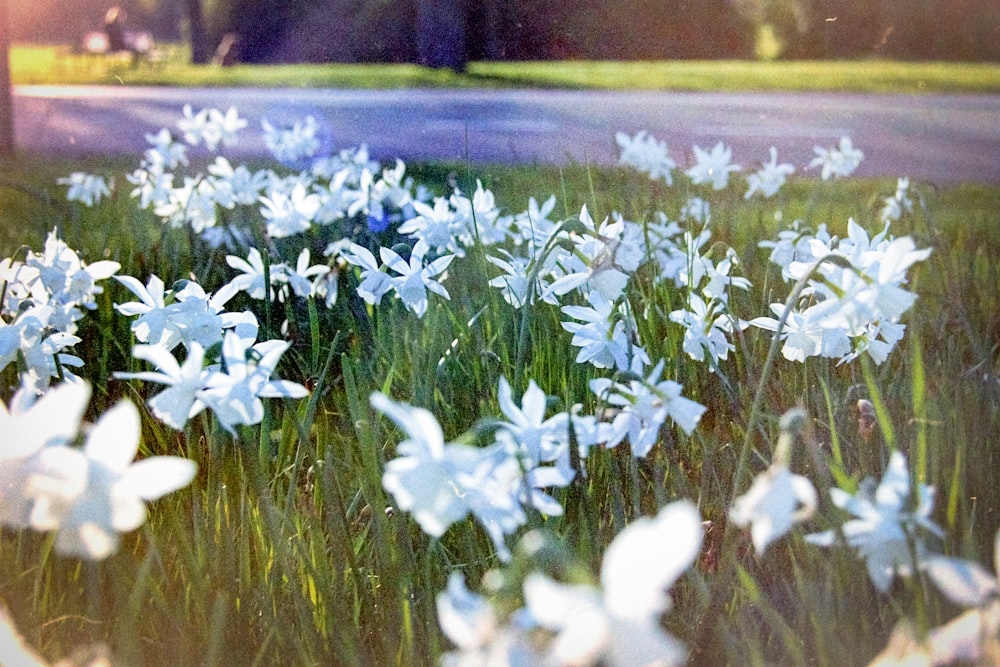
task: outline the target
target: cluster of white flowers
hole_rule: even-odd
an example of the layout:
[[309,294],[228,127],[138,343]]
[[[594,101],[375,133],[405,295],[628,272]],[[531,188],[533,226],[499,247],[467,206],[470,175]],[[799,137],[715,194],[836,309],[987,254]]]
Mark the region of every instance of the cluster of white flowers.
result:
[[[263,417],[262,397],[304,397],[308,392],[301,384],[270,379],[281,357],[290,344],[282,339],[257,342],[258,323],[252,312],[225,312],[224,306],[240,287],[232,282],[213,294],[206,293],[197,282],[183,281],[170,290],[165,290],[161,279],[153,274],[145,286],[135,278],[128,276],[117,277],[140,301],[116,304],[116,310],[127,316],[139,316],[132,322],[132,330],[140,344],[133,347],[133,356],[153,364],[158,370],[115,374],[120,379],[138,379],[165,385],[169,388],[150,398],[149,405],[154,415],[173,429],[183,429],[188,420],[209,407],[226,430],[234,433],[234,426],[258,424]],[[221,359],[205,359],[205,351],[221,345]],[[185,353],[184,361],[179,363],[173,351],[179,346]]]
[[899,320],[915,301],[916,295],[904,289],[907,270],[915,263],[929,257],[930,249],[917,250],[911,237],[892,238],[888,235],[889,225],[871,239],[861,226],[850,219],[848,223],[848,237],[841,239],[831,238],[824,228],[814,235],[794,229],[782,235],[778,241],[761,244],[772,248],[771,259],[782,267],[783,276],[788,280],[806,280],[800,302],[787,311],[784,303],[772,303],[771,310],[779,318],[759,317],[750,321],[751,325],[780,333],[783,340],[782,354],[789,360],[802,361],[811,356],[835,358],[844,363],[866,353],[877,363],[882,363],[903,335],[905,327]]
[[76,334],[79,322],[85,311],[95,309],[95,297],[104,291],[98,282],[114,275],[121,268],[117,262],[106,260],[87,263],[53,231],[48,234],[43,252],[39,254],[29,249],[23,262],[8,258],[0,260],[0,293],[3,299],[0,305],[0,370],[16,363],[21,385],[41,394],[54,379],[73,380],[77,378],[70,369],[82,367],[83,361],[68,350],[81,340]]
[[[799,302],[770,305],[775,316],[743,321],[732,312],[731,293],[749,288],[735,251],[712,241],[710,204],[696,195],[688,198],[674,220],[661,211],[642,224],[613,213],[597,223],[587,208],[560,223],[552,219],[556,199],[529,200],[527,211],[503,216],[491,191],[478,182],[470,198],[454,186],[446,196],[434,196],[408,178],[402,160],[383,170],[362,147],[322,157],[321,128],[313,116],[281,128],[264,120],[264,140],[276,158],[290,168],[310,163],[300,172],[251,171],[217,155],[204,174],[178,175],[192,146],[214,151],[233,144],[247,124],[236,112],[186,107],[178,127],[184,144],[165,129],[151,136],[141,164],[128,178],[138,203],[171,225],[189,227],[214,249],[226,245],[232,278],[213,293],[189,279],[167,287],[160,277],[117,276],[117,262],[86,264],[52,233],[43,254],[1,262],[0,370],[17,361],[24,388],[0,412],[0,425],[17,435],[13,447],[0,448],[0,523],[57,532],[56,549],[87,558],[105,558],[117,547],[118,535],[144,522],[146,502],[188,484],[196,472],[192,461],[159,456],[131,465],[138,446],[139,416],[129,402],[110,409],[75,447],[90,389],[82,382],[61,385],[36,398],[54,378],[71,378],[75,324],[101,291],[96,281],[113,276],[138,299],[114,307],[133,320],[134,356],[154,369],[114,375],[166,386],[147,401],[153,416],[178,431],[207,408],[227,431],[264,420],[263,398],[307,396],[305,386],[272,377],[290,342],[258,339],[258,318],[250,311],[228,312],[225,305],[240,291],[253,300],[321,299],[334,306],[341,272],[356,273],[356,295],[374,309],[390,294],[419,319],[427,313],[433,296],[451,298],[443,284],[452,263],[478,244],[499,273],[488,281],[525,318],[531,308],[557,308],[578,360],[611,375],[590,380],[590,412],[578,403],[549,416],[549,396],[530,378],[519,401],[506,377],[498,383],[499,419],[480,423],[493,440],[483,447],[448,440],[432,412],[374,392],[370,404],[405,434],[382,473],[382,485],[427,534],[436,538],[470,516],[487,531],[501,560],[511,559],[508,541],[534,515],[561,516],[557,490],[571,485],[594,447],[615,447],[627,441],[633,457],[645,457],[661,442],[668,420],[690,436],[707,410],[664,374],[670,364],[641,338],[641,318],[683,328],[682,352],[717,372],[735,349],[732,336],[750,325],[779,333],[790,361],[819,355],[847,362],[866,352],[880,363],[903,334],[901,319],[916,297],[902,288],[909,267],[929,256],[909,238],[890,238],[887,224],[913,209],[905,178],[880,212],[886,229],[872,238],[852,220],[845,239],[832,238],[824,226],[810,234],[797,224],[765,244],[786,281],[800,281]],[[685,661],[685,648],[660,626],[672,603],[666,591],[695,560],[702,542],[701,517],[689,502],[666,506],[656,518],[638,518],[613,541],[604,556],[599,586],[566,584],[537,571],[523,580],[524,607],[504,620],[456,574],[437,601],[442,629],[459,649],[445,656],[445,664],[674,665]],[[881,484],[866,480],[855,495],[832,488],[832,502],[853,516],[841,528],[806,538],[815,545],[832,546],[841,537],[864,558],[875,587],[885,592],[893,578],[934,562],[938,578],[954,577],[961,565],[932,557],[922,538],[941,532],[930,520],[934,490],[911,482],[905,458],[894,452]],[[818,495],[810,481],[791,472],[785,452],[729,508],[732,524],[748,527],[758,553],[814,513]],[[665,144],[645,132],[617,134],[621,162],[671,186],[676,165]],[[695,162],[683,171],[695,192],[723,191],[740,170],[724,142],[708,150],[693,146]],[[746,178],[745,199],[774,197],[796,169],[771,149],[769,160]],[[836,149],[816,149],[822,180],[851,175],[864,157],[845,136]],[[94,206],[111,191],[104,180],[81,173],[62,180],[72,199]],[[650,288],[671,294],[668,308],[650,302],[637,314],[628,293],[642,270]],[[267,243],[265,255],[248,241],[258,235],[226,220],[237,207],[255,208]],[[328,263],[312,264],[312,250],[321,231]]]

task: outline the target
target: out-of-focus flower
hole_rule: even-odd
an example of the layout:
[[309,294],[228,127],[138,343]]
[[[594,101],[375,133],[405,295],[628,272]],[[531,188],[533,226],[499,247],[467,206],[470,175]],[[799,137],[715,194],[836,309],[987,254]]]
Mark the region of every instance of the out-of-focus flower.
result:
[[897,182],[897,186],[894,196],[883,198],[883,206],[880,211],[879,216],[882,221],[887,223],[897,221],[906,214],[912,213],[913,209],[913,202],[909,196],[909,189],[910,185],[909,178],[904,177],[900,177]]
[[641,130],[632,137],[623,132],[616,133],[616,141],[621,151],[619,160],[619,164],[632,167],[641,172],[648,174],[650,180],[657,180],[662,178],[668,186],[672,185],[672,170],[676,168],[676,163],[669,155],[668,149],[665,143],[648,134],[645,130]]
[[730,518],[736,526],[750,526],[751,539],[757,553],[762,554],[771,542],[787,533],[795,524],[813,515],[817,505],[816,490],[807,478],[794,474],[784,465],[775,464],[759,475],[745,494],[736,499],[729,513]]
[[47,447],[68,444],[76,437],[90,394],[90,386],[81,382],[58,384],[38,398],[31,388],[20,389],[8,407],[0,400],[0,430],[4,435],[4,441],[0,448],[0,524],[20,528],[29,527],[33,498],[26,494],[25,482],[37,467],[40,452]]
[[773,197],[785,183],[788,176],[794,173],[795,169],[793,165],[787,163],[777,164],[777,149],[773,145],[770,149],[770,161],[762,164],[761,169],[747,177],[748,189],[743,198],[749,200],[755,193],[759,193],[765,198]]
[[105,197],[110,196],[110,187],[108,181],[102,176],[81,172],[73,172],[67,177],[57,179],[57,184],[69,186],[66,197],[68,201],[78,201],[89,207],[96,205]]
[[155,456],[133,463],[139,445],[140,423],[138,410],[126,400],[105,412],[89,431],[82,450],[62,443],[45,447],[39,454],[37,463],[26,481],[25,493],[32,501],[30,524],[36,530],[57,531],[55,547],[59,553],[91,560],[102,560],[117,550],[119,533],[134,530],[145,522],[147,514],[145,502],[157,499],[190,483],[196,472],[196,464],[188,459],[172,456]]
[[449,640],[462,650],[473,650],[486,644],[493,636],[497,628],[496,614],[486,599],[469,591],[465,584],[463,575],[457,571],[450,573],[446,590],[438,594],[436,598],[437,615],[440,627]]
[[727,187],[730,173],[741,170],[740,166],[731,163],[732,153],[731,149],[719,141],[710,151],[706,151],[697,145],[693,146],[696,164],[689,168],[685,172],[695,185],[711,184],[714,190],[721,190]]
[[194,114],[190,104],[184,106],[183,111],[184,117],[177,122],[178,127],[183,133],[185,141],[191,145],[197,145],[203,142],[209,151],[215,151],[220,143],[227,146],[235,143],[239,131],[247,126],[247,121],[239,117],[237,110],[232,106],[224,113],[214,108],[205,108]]
[[[907,460],[898,450],[892,453],[883,478],[875,489],[873,479],[865,480],[853,496],[838,488],[830,489],[832,503],[854,516],[838,529],[807,536],[806,541],[819,546],[832,546],[838,542],[838,532],[866,563],[871,581],[880,592],[887,592],[895,575],[908,576],[915,571],[927,553],[924,532],[943,538],[943,531],[930,519],[935,495],[935,488],[920,483],[912,489]],[[916,505],[911,507],[911,497]]]
[[680,665],[686,661],[686,650],[680,642],[662,629],[659,617],[670,609],[672,602],[666,591],[694,561],[701,547],[702,533],[700,517],[691,502],[679,501],[663,508],[655,518],[640,518],[623,530],[607,548],[601,567],[601,590],[585,585],[570,585],[559,583],[542,574],[529,574],[524,583],[525,607],[538,625],[556,634],[546,652],[548,660],[557,665],[608,665],[614,667],[630,667],[638,665]]
[[303,119],[295,121],[290,127],[277,127],[273,125],[266,119],[262,119],[263,136],[265,144],[277,160],[287,164],[294,163],[303,158],[311,157],[320,149],[320,142],[316,135],[319,129],[316,120],[313,116],[309,115]]
[[829,149],[817,146],[813,149],[817,156],[809,163],[808,168],[821,167],[821,180],[827,181],[833,178],[845,178],[853,174],[864,159],[863,151],[854,148],[850,138],[845,136],[840,139],[838,147]]
[[270,196],[260,196],[260,202],[262,203],[261,214],[266,221],[268,235],[274,238],[282,238],[294,235],[308,230],[322,204],[318,195],[314,193],[307,193],[305,186],[299,182],[294,187],[289,195],[279,192],[272,192]]

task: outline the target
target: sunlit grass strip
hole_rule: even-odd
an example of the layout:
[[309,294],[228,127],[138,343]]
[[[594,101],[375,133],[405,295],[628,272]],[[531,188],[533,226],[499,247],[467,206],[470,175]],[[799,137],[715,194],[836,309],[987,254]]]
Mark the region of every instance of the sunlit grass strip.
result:
[[432,69],[410,64],[355,64],[337,63],[224,67],[188,64],[188,50],[177,44],[162,45],[157,61],[132,64],[113,57],[77,54],[67,46],[40,46],[15,44],[11,53],[11,73],[14,84],[95,84],[118,85],[310,87],[379,88],[456,87],[508,88],[521,87],[638,90],[739,91],[829,91],[881,93],[983,93],[1000,91],[1000,65],[992,63],[907,62],[875,60],[841,61],[573,61],[473,62],[464,73]]

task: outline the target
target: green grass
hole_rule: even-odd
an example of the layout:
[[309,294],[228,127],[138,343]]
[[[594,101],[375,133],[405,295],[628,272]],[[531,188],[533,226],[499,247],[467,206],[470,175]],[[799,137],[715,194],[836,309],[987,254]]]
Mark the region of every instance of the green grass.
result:
[[[181,454],[199,461],[200,474],[192,486],[152,504],[148,526],[124,537],[120,552],[90,569],[51,553],[52,539],[25,531],[0,534],[0,594],[27,640],[50,658],[62,657],[86,642],[107,641],[125,664],[288,665],[339,664],[432,664],[448,644],[437,629],[433,598],[453,569],[463,571],[474,589],[485,571],[499,566],[486,536],[471,522],[460,522],[439,540],[428,539],[402,511],[387,517],[379,473],[400,435],[368,407],[368,393],[379,390],[434,411],[449,439],[468,431],[480,417],[497,416],[496,383],[524,352],[525,371],[564,408],[585,398],[594,370],[575,363],[554,309],[535,308],[528,323],[526,352],[518,331],[519,316],[483,284],[488,265],[476,250],[449,271],[450,301],[435,300],[422,321],[388,304],[361,317],[340,300],[315,341],[307,329],[293,327],[294,348],[279,374],[289,380],[322,382],[310,401],[269,403],[266,426],[243,429],[235,442],[204,414],[179,434],[161,425],[143,408],[143,454]],[[913,613],[914,588],[900,585],[891,598],[874,593],[861,564],[844,550],[820,550],[803,544],[802,532],[825,529],[837,514],[829,508],[757,557],[739,532],[726,528],[726,507],[749,483],[733,477],[754,391],[766,384],[754,448],[767,453],[780,415],[795,404],[807,410],[824,453],[836,443],[855,482],[869,456],[884,455],[884,442],[863,440],[852,405],[874,386],[902,447],[924,452],[926,480],[939,488],[935,518],[947,531],[945,550],[990,564],[993,533],[1000,524],[1000,487],[994,482],[1000,451],[1000,385],[996,384],[1000,273],[1000,187],[959,185],[940,189],[917,183],[927,205],[892,228],[935,250],[909,284],[921,296],[908,316],[906,337],[886,364],[870,371],[813,358],[805,365],[778,360],[771,377],[761,377],[770,336],[748,330],[717,375],[683,357],[677,330],[654,310],[639,325],[688,395],[710,408],[691,438],[669,428],[651,456],[636,462],[623,447],[593,452],[586,477],[564,494],[566,517],[540,522],[550,537],[547,566],[569,578],[596,572],[601,554],[621,525],[676,498],[691,498],[711,525],[701,559],[675,588],[668,626],[692,649],[692,664],[864,664],[883,647],[896,620]],[[209,288],[231,277],[218,256],[210,263],[187,234],[132,211],[122,161],[67,162],[28,157],[0,161],[0,258],[12,255],[23,243],[37,249],[54,225],[89,260],[107,257],[123,263],[122,273],[144,279],[153,271],[169,282],[193,272]],[[741,316],[754,317],[788,292],[755,244],[780,229],[774,211],[843,236],[849,216],[873,231],[880,198],[896,187],[890,180],[859,180],[828,184],[801,179],[788,185],[777,202],[743,201],[739,191],[713,198],[713,240],[734,247],[755,290],[734,297]],[[672,190],[623,169],[491,168],[410,164],[408,174],[440,190],[452,172],[466,191],[480,177],[507,213],[523,210],[529,196],[559,195],[556,217],[574,215],[585,202],[598,220],[613,210],[642,221],[661,208],[673,218],[689,187],[681,181]],[[114,370],[134,370],[128,319],[114,314],[111,306],[132,296],[110,280],[80,346],[95,387],[94,413],[125,395],[141,406],[155,387],[110,379]],[[60,203],[54,177],[79,169],[118,175],[119,195],[106,206],[91,211]],[[640,282],[632,299],[637,313],[646,305],[668,312],[677,293]],[[927,618],[936,624],[955,613],[929,592]],[[539,563],[519,558],[506,572],[508,587]]]
[[798,91],[850,91],[880,93],[987,93],[1000,91],[1000,65],[979,63],[917,63],[874,60],[778,62],[728,61],[593,62],[589,61],[526,62],[473,62],[464,74],[404,64],[321,64],[216,67],[210,65],[196,66],[186,63],[186,51],[178,45],[165,45],[157,63],[141,62],[135,66],[114,57],[75,54],[69,47],[17,45],[11,51],[12,79],[17,84],[109,84],[185,86],[263,86],[376,88],[453,87],[507,88],[512,87],[647,90],[738,91],[773,90]]

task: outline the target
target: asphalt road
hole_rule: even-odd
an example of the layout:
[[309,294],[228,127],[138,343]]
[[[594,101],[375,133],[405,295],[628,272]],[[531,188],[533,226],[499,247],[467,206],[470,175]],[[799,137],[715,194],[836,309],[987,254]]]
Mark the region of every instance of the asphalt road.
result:
[[374,157],[382,159],[469,161],[473,164],[615,164],[618,154],[614,132],[646,130],[667,143],[674,158],[682,166],[691,159],[692,143],[709,149],[719,139],[733,147],[733,160],[751,170],[768,157],[768,147],[777,146],[780,161],[793,162],[801,171],[814,155],[813,146],[834,146],[842,135],[849,135],[866,156],[858,175],[903,176],[939,183],[965,181],[1000,183],[1000,95],[891,95],[803,93],[711,93],[502,90],[417,90],[207,89],[23,86],[15,88],[15,131],[18,144],[23,150],[54,154],[118,153],[139,155],[147,145],[143,135],[163,127],[175,128],[185,102],[196,108],[235,106],[250,123],[240,144],[225,150],[231,158],[267,154],[258,130],[261,117],[280,124],[311,114],[320,122],[333,150],[366,143]]

